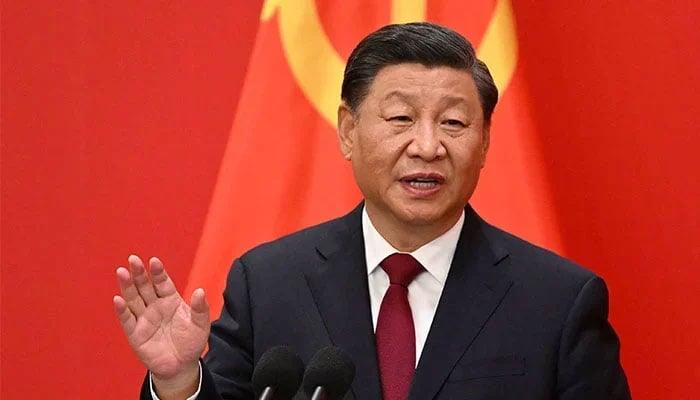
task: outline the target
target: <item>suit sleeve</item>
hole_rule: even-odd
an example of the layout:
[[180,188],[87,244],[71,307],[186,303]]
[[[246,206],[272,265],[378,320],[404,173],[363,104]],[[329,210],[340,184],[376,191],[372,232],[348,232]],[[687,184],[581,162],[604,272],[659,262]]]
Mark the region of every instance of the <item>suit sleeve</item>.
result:
[[572,306],[563,329],[559,357],[558,380],[558,400],[585,400],[589,399],[612,400],[627,400],[631,398],[626,377],[620,363],[620,342],[608,320],[608,292],[604,280],[594,276],[584,284]]
[[[253,339],[251,321],[251,314],[245,265],[240,261],[236,259],[228,275],[226,288],[224,292],[224,305],[219,319],[212,324],[209,340],[209,350],[200,364],[202,368],[201,385],[197,400],[254,400],[251,382],[253,366]],[[152,400],[148,373],[140,391],[140,400]]]
[[[140,395],[140,400],[160,400],[156,393],[153,385],[152,376],[151,372],[149,371],[143,383]],[[199,381],[197,390],[194,395],[190,396],[185,400],[198,400],[201,390],[202,382],[202,374],[203,370],[202,361],[200,358],[199,365]]]
[[228,275],[226,288],[224,292],[224,304],[219,319],[213,323],[209,340],[209,350],[204,359],[204,366],[202,388],[202,399],[245,400],[254,399],[251,382],[253,367],[253,336],[249,295],[246,272],[246,267],[240,259],[235,261]]

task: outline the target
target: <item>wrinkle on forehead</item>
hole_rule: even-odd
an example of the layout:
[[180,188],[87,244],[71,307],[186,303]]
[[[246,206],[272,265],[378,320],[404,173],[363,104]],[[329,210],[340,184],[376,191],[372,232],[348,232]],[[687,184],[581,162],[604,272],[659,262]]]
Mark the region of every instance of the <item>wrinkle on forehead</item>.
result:
[[[418,93],[412,93],[412,91],[406,91],[398,89],[390,92],[380,100],[379,105],[383,106],[395,100],[398,100],[405,103],[415,104],[426,98]],[[439,104],[449,107],[461,104],[465,104],[466,105],[470,103],[468,99],[463,96],[446,94],[448,95],[440,95]]]
[[389,107],[400,106],[406,106],[415,110],[420,109],[433,113],[441,113],[449,109],[458,109],[469,114],[473,118],[483,118],[483,107],[476,84],[469,71],[445,66],[437,66],[429,67],[416,63],[404,63],[383,67],[375,77],[369,87],[366,95],[353,113],[353,119],[358,123],[362,118],[362,114],[376,115],[381,117],[381,113]]
[[368,97],[380,102],[390,101],[395,99],[407,102],[415,103],[428,97],[439,96],[445,103],[454,104],[461,102],[470,103],[478,100],[478,91],[471,75],[468,71],[443,66],[437,67],[426,67],[420,64],[399,64],[386,67],[379,71],[369,89]]

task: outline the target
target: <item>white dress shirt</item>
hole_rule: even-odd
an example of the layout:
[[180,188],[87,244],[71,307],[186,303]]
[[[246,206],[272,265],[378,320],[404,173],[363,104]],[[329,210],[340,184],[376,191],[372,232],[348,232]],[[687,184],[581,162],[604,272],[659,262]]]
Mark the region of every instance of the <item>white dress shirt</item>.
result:
[[[464,211],[455,225],[442,235],[410,253],[425,269],[408,285],[408,300],[411,310],[414,323],[416,344],[416,366],[419,360],[453,259],[457,244],[464,222]],[[362,221],[372,318],[375,331],[381,303],[390,284],[388,274],[378,265],[389,255],[400,252],[388,243],[374,227],[365,209],[363,209]]]
[[[408,287],[408,299],[414,323],[416,344],[416,366],[420,358],[455,253],[457,244],[464,222],[464,211],[461,216],[455,225],[442,235],[410,253],[425,268],[413,281]],[[372,318],[375,331],[381,303],[390,284],[388,274],[378,265],[389,255],[400,252],[388,243],[375,228],[364,207],[362,213],[362,223]],[[201,364],[200,366],[200,382],[196,393],[186,400],[196,400],[201,388]],[[153,387],[151,379],[150,385],[151,393],[154,400],[159,400]]]

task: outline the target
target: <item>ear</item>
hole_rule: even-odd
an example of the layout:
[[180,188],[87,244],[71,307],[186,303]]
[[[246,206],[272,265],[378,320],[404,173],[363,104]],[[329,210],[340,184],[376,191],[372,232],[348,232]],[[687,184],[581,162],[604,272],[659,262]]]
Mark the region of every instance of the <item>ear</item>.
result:
[[486,157],[490,144],[490,124],[485,124],[483,130],[482,142],[481,157],[481,168],[485,167]]
[[339,106],[338,111],[337,132],[341,151],[345,159],[350,160],[352,156],[352,150],[354,142],[354,136],[356,124],[356,120],[354,115],[348,106],[344,102]]

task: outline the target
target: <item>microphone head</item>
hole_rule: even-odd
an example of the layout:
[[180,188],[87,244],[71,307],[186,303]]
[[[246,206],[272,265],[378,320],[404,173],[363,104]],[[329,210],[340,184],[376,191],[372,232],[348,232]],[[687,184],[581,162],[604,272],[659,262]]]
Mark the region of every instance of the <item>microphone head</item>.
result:
[[303,378],[303,388],[305,393],[310,397],[318,386],[323,387],[327,395],[328,400],[337,400],[342,398],[348,391],[355,375],[355,365],[346,352],[337,347],[330,346],[320,350],[314,355],[310,361]]
[[273,396],[275,400],[291,400],[297,392],[302,380],[304,372],[304,362],[289,347],[283,346],[278,346],[269,349],[263,354],[257,364],[253,373],[251,383],[257,399],[261,396],[266,387],[270,387],[274,388],[274,392]]

